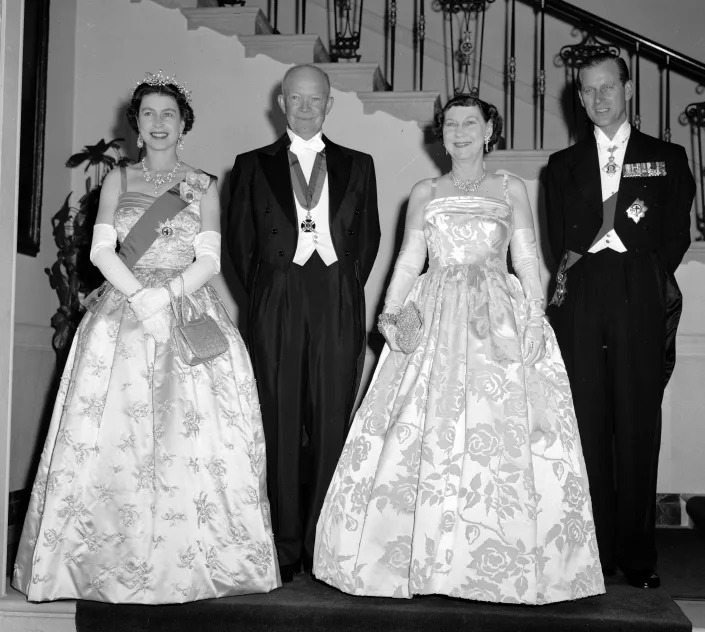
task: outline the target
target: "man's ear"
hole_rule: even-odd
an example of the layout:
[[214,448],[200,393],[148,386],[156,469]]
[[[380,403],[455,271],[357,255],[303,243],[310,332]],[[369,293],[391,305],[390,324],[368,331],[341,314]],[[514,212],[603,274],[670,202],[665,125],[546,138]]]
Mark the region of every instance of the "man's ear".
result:
[[326,106],[326,115],[329,113],[332,108],[334,102],[334,98],[332,97],[328,97],[327,103]]
[[624,86],[625,96],[625,100],[628,101],[633,97],[634,87],[633,81],[631,79],[626,82]]
[[285,98],[283,94],[279,94],[277,98],[278,103],[283,113],[286,114],[285,102]]

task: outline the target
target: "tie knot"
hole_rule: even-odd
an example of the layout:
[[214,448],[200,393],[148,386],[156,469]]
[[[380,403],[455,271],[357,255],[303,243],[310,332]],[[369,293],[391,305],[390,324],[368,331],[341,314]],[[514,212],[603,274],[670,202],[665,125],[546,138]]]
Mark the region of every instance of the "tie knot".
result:
[[320,136],[316,136],[308,140],[305,140],[295,135],[291,143],[290,149],[294,154],[302,150],[311,150],[317,152],[321,151],[326,147]]

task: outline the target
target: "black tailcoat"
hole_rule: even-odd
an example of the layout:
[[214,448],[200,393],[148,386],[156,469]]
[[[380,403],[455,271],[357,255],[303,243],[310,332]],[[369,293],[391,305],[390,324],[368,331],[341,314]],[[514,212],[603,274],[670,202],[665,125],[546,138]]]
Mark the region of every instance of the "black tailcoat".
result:
[[[236,271],[249,296],[248,340],[261,402],[268,461],[268,487],[280,564],[306,563],[313,553],[313,536],[320,507],[342,448],[364,363],[366,331],[364,287],[376,257],[380,239],[375,172],[371,156],[336,144],[324,136],[328,178],[330,232],[338,263],[326,268],[316,253],[303,267],[292,263],[297,247],[299,226],[287,155],[289,137],[285,134],[273,144],[237,156],[232,173],[227,245]],[[305,495],[299,495],[302,482],[308,487]]]
[[[659,162],[665,166],[665,175],[621,177],[613,226],[628,252],[603,251],[592,255],[588,252],[602,224],[602,193],[596,141],[593,136],[549,157],[546,194],[550,246],[557,261],[568,249],[584,256],[567,272],[566,303],[549,311],[568,370],[588,473],[601,558],[608,571],[617,564],[629,570],[653,570],[656,558],[653,536],[657,468],[660,439],[660,408],[664,388],[675,364],[675,333],[681,309],[681,296],[674,275],[690,243],[690,213],[695,187],[684,148],[647,136],[632,127],[623,165]],[[636,203],[646,211],[637,222],[626,212]]]

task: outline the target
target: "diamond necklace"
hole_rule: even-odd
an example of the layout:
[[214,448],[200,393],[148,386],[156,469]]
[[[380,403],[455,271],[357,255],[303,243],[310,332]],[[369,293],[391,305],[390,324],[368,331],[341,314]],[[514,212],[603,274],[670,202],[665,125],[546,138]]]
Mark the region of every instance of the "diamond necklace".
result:
[[182,164],[179,159],[172,170],[165,174],[155,171],[154,175],[150,172],[146,165],[146,159],[143,157],[141,161],[143,176],[146,182],[154,182],[154,195],[156,196],[158,192],[158,188],[165,183],[170,183],[174,178],[178,172]]
[[466,193],[472,193],[476,191],[485,179],[487,174],[483,167],[482,175],[478,178],[474,180],[466,180],[459,177],[452,171],[450,172],[452,182],[458,189]]

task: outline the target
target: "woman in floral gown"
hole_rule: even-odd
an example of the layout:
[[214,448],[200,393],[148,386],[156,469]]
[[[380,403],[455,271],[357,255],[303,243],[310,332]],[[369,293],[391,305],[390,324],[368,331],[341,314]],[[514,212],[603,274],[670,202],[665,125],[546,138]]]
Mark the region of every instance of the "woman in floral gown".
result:
[[[219,204],[215,179],[179,161],[175,150],[195,120],[186,88],[161,73],[149,75],[135,90],[127,115],[145,151],[142,163],[110,172],[104,181],[90,256],[107,280],[91,301],[75,337],[64,372],[34,487],[14,570],[13,586],[35,601],[74,598],[123,603],[175,603],[236,594],[270,591],[280,585],[266,494],[264,438],[251,364],[242,339],[208,281],[220,268]],[[177,303],[183,293],[188,313],[205,312],[215,320],[228,341],[226,353],[195,367],[183,362],[170,335],[174,320],[169,293]]]
[[[543,604],[604,593],[586,474],[567,376],[554,335],[543,314],[543,298],[532,215],[525,187],[517,177],[486,174],[482,157],[500,138],[501,120],[495,107],[463,94],[449,101],[437,118],[437,128],[453,164],[450,174],[420,182],[412,189],[403,244],[386,298],[379,326],[387,341],[370,387],[355,418],[318,522],[314,570],[316,577],[350,594],[401,597],[431,593],[492,602]],[[412,302],[418,307],[423,323],[410,350],[408,333],[396,316]],[[517,277],[507,272],[507,247]],[[428,253],[429,271],[420,275]]]

